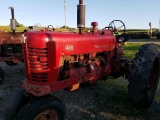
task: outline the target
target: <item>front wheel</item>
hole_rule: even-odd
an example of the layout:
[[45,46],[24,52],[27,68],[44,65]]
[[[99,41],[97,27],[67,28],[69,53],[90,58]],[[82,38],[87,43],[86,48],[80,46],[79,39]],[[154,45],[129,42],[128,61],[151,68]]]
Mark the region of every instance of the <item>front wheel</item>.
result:
[[63,103],[59,100],[56,98],[52,96],[46,96],[44,97],[36,98],[27,103],[18,113],[15,118],[15,120],[64,120],[65,118],[65,107]]
[[152,44],[144,44],[146,45],[142,45],[133,61],[133,65],[130,70],[129,82],[128,89],[128,95],[130,100],[137,106],[145,108],[151,107],[150,106],[154,99],[158,85],[160,74],[160,49],[158,45]]

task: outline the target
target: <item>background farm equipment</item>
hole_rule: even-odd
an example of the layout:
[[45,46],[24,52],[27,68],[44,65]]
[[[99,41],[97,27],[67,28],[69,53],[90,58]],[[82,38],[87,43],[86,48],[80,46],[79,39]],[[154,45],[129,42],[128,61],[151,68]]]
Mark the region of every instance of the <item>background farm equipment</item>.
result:
[[[16,19],[14,19],[14,8],[12,7],[8,7],[11,9],[11,13],[12,17],[10,21],[10,24],[12,32],[4,31],[0,32],[0,61],[2,61],[6,62],[6,64],[10,66],[15,65],[17,65],[19,61],[23,61],[22,48],[21,41],[21,37],[23,33],[21,32],[15,32],[16,30]],[[0,83],[2,82],[4,77],[4,73],[2,69],[0,67]]]
[[150,34],[147,32],[129,32],[128,34],[130,35],[132,39],[149,39],[150,38]]
[[[9,7],[10,10],[11,8],[11,16],[12,18],[10,20],[10,27],[12,31],[13,32],[6,31],[8,30],[0,31],[0,62],[2,62],[2,61],[6,63],[6,64],[10,66],[17,65],[19,61],[22,61],[23,63],[24,58],[23,60],[22,43],[22,38],[21,40],[22,34],[23,34],[28,31],[39,31],[38,26],[29,26],[28,29],[25,29],[21,32],[16,32],[16,19],[14,17],[14,9],[13,7]],[[1,84],[4,78],[4,73],[3,69],[0,68],[0,84]],[[54,26],[50,25],[46,28],[46,32],[48,30],[49,32],[52,28],[53,31],[53,27]]]
[[147,39],[154,38],[155,40],[155,38],[159,39],[160,37],[159,36],[160,34],[158,29],[153,29],[152,28],[152,33],[150,32],[151,30],[147,29],[128,29],[127,31],[126,29],[126,34],[130,35],[132,39]]
[[128,29],[126,32],[127,34],[131,36],[132,39],[149,39],[152,38],[150,39],[155,38],[159,39],[159,30],[160,29],[152,28],[151,21],[149,24],[150,29]]
[[[5,63],[10,66],[15,65],[17,65],[19,61],[23,61],[22,48],[21,41],[20,36],[21,38],[22,33],[16,33],[13,35],[12,33],[8,33],[0,32],[0,41],[1,39],[0,44],[0,62],[5,61],[3,62],[7,62]],[[1,83],[2,82],[4,78],[4,74],[3,69],[0,68],[0,85]]]
[[160,30],[156,30],[155,34],[158,40],[159,38],[160,40]]

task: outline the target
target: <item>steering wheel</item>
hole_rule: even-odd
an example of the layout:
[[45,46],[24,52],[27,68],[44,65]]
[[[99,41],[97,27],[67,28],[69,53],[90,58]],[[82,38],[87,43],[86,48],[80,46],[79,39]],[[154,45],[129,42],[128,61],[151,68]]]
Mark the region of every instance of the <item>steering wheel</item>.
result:
[[47,30],[48,31],[54,31],[56,29],[52,26],[54,25],[48,25]]
[[[119,35],[119,31],[121,31],[122,34],[125,34],[126,28],[125,24],[120,20],[113,20],[109,25],[109,27],[104,27],[109,29],[111,29],[109,28],[113,29],[113,32],[117,35]],[[119,27],[117,27],[118,24]]]

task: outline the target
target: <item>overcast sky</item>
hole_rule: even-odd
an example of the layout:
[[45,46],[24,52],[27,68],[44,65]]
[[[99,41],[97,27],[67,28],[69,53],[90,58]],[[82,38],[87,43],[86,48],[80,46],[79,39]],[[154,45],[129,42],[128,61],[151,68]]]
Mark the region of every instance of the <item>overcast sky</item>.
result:
[[[160,10],[160,0],[84,0],[84,4],[86,5],[86,27],[90,27],[91,22],[95,21],[99,23],[99,28],[103,28],[109,24],[112,20],[117,19],[122,20],[125,24],[128,30],[129,29],[149,29],[149,22],[151,22],[153,28],[159,28]],[[23,24],[26,26],[35,25],[35,23],[39,23],[43,26],[53,25],[55,27],[59,26],[63,26],[65,24],[64,15],[64,0],[0,0],[0,25],[8,25],[10,22],[11,14],[10,9],[7,8],[10,6],[14,7],[15,13],[15,17],[18,22]],[[79,0],[66,0],[67,11],[66,12],[67,20],[66,22],[68,27],[77,27],[77,6],[79,2]]]

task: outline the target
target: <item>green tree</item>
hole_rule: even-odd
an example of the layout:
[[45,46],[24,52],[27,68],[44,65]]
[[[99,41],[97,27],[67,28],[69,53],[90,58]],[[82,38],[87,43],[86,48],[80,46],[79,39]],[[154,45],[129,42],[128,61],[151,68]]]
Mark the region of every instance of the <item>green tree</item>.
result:
[[[66,29],[70,29],[70,27],[68,26],[66,26]],[[61,28],[65,28],[65,25],[61,27]]]

